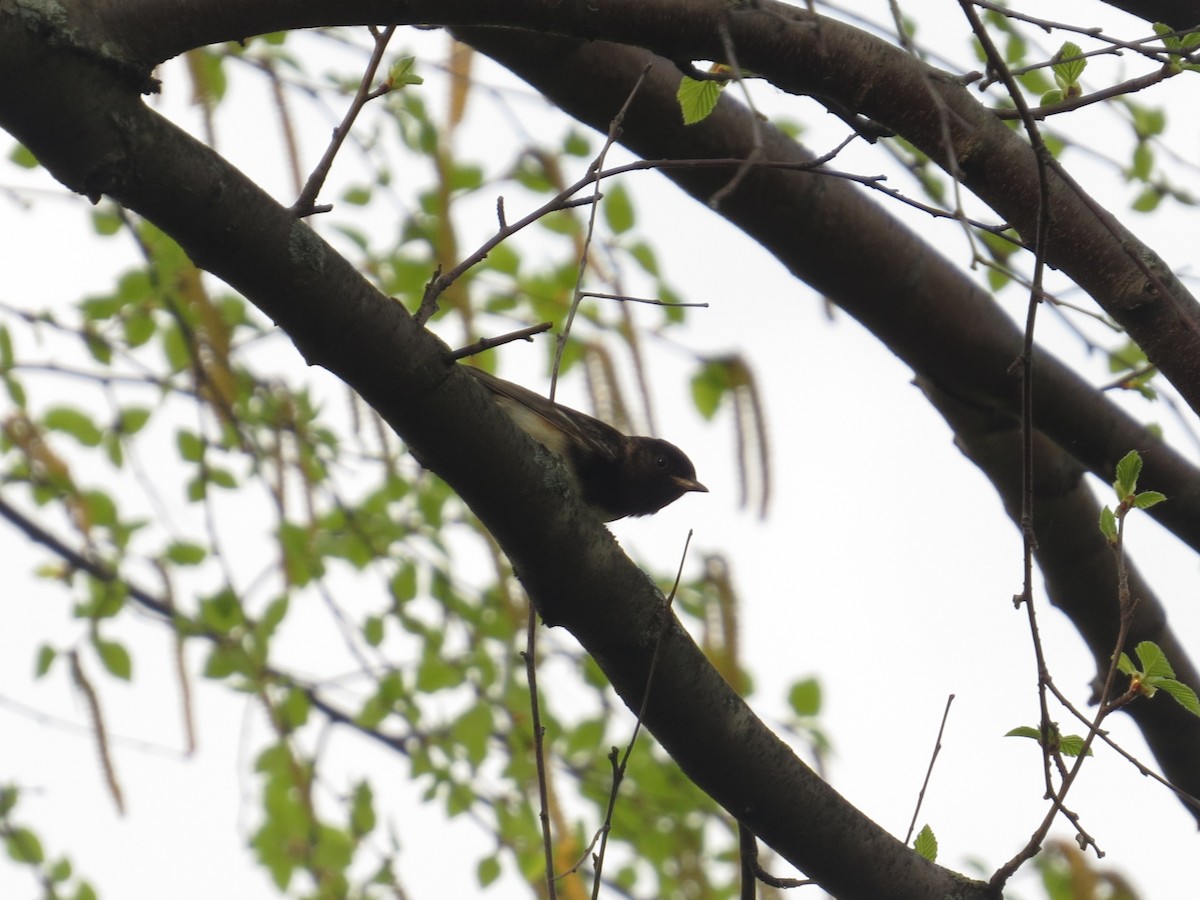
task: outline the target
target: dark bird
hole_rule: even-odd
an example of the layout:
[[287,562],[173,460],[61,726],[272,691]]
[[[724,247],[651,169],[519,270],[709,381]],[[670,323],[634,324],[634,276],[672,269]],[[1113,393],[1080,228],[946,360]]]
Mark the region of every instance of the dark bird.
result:
[[603,521],[653,514],[688,492],[707,492],[707,488],[697,480],[694,465],[679,448],[664,440],[640,436],[628,436],[598,419],[554,402],[528,389],[467,365],[467,370],[493,394],[497,403],[516,425],[548,449],[561,457],[573,475],[583,499]]

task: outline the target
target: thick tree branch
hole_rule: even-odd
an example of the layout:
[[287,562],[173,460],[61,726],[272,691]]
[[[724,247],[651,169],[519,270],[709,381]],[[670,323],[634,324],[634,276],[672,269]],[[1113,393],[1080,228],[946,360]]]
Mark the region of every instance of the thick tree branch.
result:
[[[623,554],[603,526],[585,512],[525,438],[467,375],[456,371],[443,344],[419,328],[400,305],[380,295],[322,240],[227,163],[140,103],[129,80],[95,55],[64,49],[56,22],[34,31],[0,10],[0,86],[0,124],[25,143],[62,183],[93,196],[106,195],[141,214],[175,238],[195,261],[245,294],[288,332],[308,361],[330,369],[356,388],[405,440],[414,454],[446,479],[492,530],[546,621],[567,626],[592,653],[629,706],[639,706],[652,656],[657,653],[654,694],[642,720],[694,781],[780,853],[841,898],[996,897],[989,888],[927,862],[854,809],[798,760],[727,685],[663,605],[662,595]],[[86,35],[72,29],[69,42],[86,41]]]

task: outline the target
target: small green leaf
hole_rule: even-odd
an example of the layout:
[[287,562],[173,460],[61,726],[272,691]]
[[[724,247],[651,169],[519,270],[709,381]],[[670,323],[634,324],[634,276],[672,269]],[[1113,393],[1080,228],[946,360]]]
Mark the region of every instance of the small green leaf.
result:
[[788,702],[792,709],[798,716],[809,717],[817,715],[820,711],[822,699],[821,683],[815,678],[811,677],[792,684],[788,694]]
[[704,418],[711,419],[715,414],[729,388],[728,370],[725,364],[718,360],[706,362],[698,372],[692,377],[691,384],[693,400],[697,409]]
[[634,209],[628,193],[622,185],[618,184],[605,190],[602,208],[606,223],[614,234],[620,234],[629,230],[633,227],[635,219]]
[[1115,515],[1109,507],[1106,506],[1102,509],[1099,521],[1099,526],[1102,533],[1110,543],[1115,543],[1117,539],[1118,531],[1116,519]]
[[1131,165],[1129,172],[1129,177],[1140,181],[1148,181],[1152,172],[1154,163],[1154,151],[1148,142],[1143,141],[1138,143],[1134,150]]
[[1063,93],[1060,89],[1055,88],[1047,91],[1042,94],[1039,100],[1039,105],[1043,107],[1047,107],[1056,105],[1062,102],[1064,98]]
[[1126,653],[1122,652],[1118,659],[1118,670],[1126,675],[1131,675],[1136,674],[1137,670],[1130,658]]
[[[1077,757],[1082,752],[1084,744],[1084,739],[1078,735],[1067,735],[1061,737],[1059,743],[1059,749],[1064,756],[1073,757]],[[1090,747],[1087,752],[1088,757],[1094,755]]]
[[14,360],[14,354],[10,331],[5,327],[0,325],[0,371],[7,371],[12,367]]
[[936,837],[928,824],[925,824],[921,829],[914,841],[914,849],[922,856],[930,861],[936,861],[938,848]]
[[1072,58],[1081,56],[1082,50],[1078,45],[1068,41],[1064,43],[1055,55],[1052,68],[1056,81],[1066,96],[1078,95],[1078,81],[1086,67],[1088,61],[1084,58]]
[[199,462],[204,458],[205,442],[194,432],[180,429],[176,435],[176,443],[181,459],[188,462]]
[[166,558],[173,563],[184,566],[199,565],[207,556],[207,551],[205,547],[191,542],[181,541],[175,541],[168,546],[165,552]]
[[423,77],[416,74],[415,69],[416,60],[413,56],[400,57],[389,66],[388,81],[393,88],[398,88],[410,85],[418,85],[423,84]]
[[47,674],[58,655],[58,651],[49,645],[43,644],[38,651],[35,669],[35,677],[39,678],[43,677]]
[[306,694],[298,689],[291,689],[281,704],[277,704],[275,709],[280,725],[288,730],[294,730],[302,726],[307,722],[311,706],[311,702]]
[[90,447],[98,446],[102,438],[102,433],[89,416],[79,410],[64,406],[50,408],[44,415],[42,421],[46,428],[67,434],[75,438],[80,444]]
[[373,792],[369,783],[365,781],[359,781],[355,786],[352,797],[350,823],[353,834],[358,837],[371,833],[376,827],[377,819],[373,803]]
[[501,875],[501,868],[499,860],[495,855],[481,859],[477,865],[477,879],[481,888],[485,888],[492,884]]
[[1195,691],[1185,684],[1175,679],[1167,679],[1160,683],[1159,687],[1173,698],[1182,706],[1194,715],[1200,716],[1200,702]]
[[1146,187],[1137,197],[1132,204],[1132,209],[1137,212],[1147,213],[1152,212],[1160,205],[1163,198],[1161,190],[1152,185]]
[[1116,467],[1116,480],[1114,487],[1120,500],[1124,499],[1135,492],[1143,464],[1140,454],[1135,450],[1130,450],[1118,463]]
[[677,91],[677,96],[685,125],[691,125],[702,121],[710,115],[719,100],[723,84],[717,81],[697,80],[684,76]]
[[363,630],[364,638],[371,647],[378,647],[382,644],[384,637],[384,624],[383,619],[379,616],[369,616],[363,624]]
[[37,168],[39,164],[36,158],[28,148],[21,144],[17,144],[10,153],[9,158],[11,162],[23,168],[30,169]]
[[4,836],[7,851],[10,858],[17,862],[39,865],[44,861],[44,852],[40,841],[36,834],[27,828],[21,827],[14,827],[6,830]]
[[1134,504],[1137,509],[1147,509],[1160,503],[1167,499],[1165,495],[1156,491],[1144,491],[1136,495],[1134,499]]
[[567,134],[563,142],[563,153],[567,155],[579,157],[589,156],[591,153],[591,146],[585,135],[575,129],[571,129]]
[[119,678],[127,681],[131,679],[132,669],[131,657],[123,645],[119,642],[106,640],[95,636],[92,641],[104,666],[110,673]]
[[1160,647],[1152,641],[1141,641],[1135,648],[1135,652],[1141,665],[1141,672],[1148,678],[1175,678],[1175,672]]
[[1018,736],[1032,739],[1040,743],[1041,737],[1038,729],[1028,726],[1018,726],[1005,734],[1005,736]]

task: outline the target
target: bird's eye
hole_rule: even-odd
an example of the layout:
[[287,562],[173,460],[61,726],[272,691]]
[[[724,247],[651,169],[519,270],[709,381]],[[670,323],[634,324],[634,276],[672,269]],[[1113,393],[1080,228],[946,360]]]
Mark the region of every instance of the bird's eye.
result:
[[667,457],[662,454],[660,454],[655,457],[655,465],[660,469],[667,469],[669,464]]

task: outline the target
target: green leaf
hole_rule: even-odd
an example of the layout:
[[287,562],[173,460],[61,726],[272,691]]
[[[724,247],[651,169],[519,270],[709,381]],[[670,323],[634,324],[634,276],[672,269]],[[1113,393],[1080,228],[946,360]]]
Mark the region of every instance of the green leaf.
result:
[[[1061,737],[1059,741],[1059,750],[1064,756],[1073,757],[1077,757],[1082,752],[1084,744],[1084,738],[1079,735],[1067,735]],[[1087,752],[1088,757],[1094,755],[1090,747]]]
[[631,229],[635,222],[635,213],[628,193],[623,185],[618,184],[606,189],[602,205],[602,210],[606,223],[614,234],[620,234]]
[[58,655],[58,651],[54,648],[46,644],[42,644],[38,651],[35,668],[35,677],[39,678],[43,677],[47,674]]
[[1028,726],[1018,726],[1005,734],[1005,736],[1018,736],[1032,739],[1040,743],[1041,739],[1041,735],[1038,729]]
[[709,116],[719,100],[723,84],[717,81],[705,80],[699,81],[684,75],[677,92],[677,96],[685,125],[696,124]]
[[202,624],[220,633],[226,633],[246,623],[241,605],[232,591],[223,590],[213,596],[204,598],[200,601],[199,619]]
[[363,632],[364,638],[371,647],[378,647],[382,644],[385,634],[383,618],[379,616],[369,616],[363,624]]
[[7,371],[12,367],[14,360],[14,354],[11,335],[7,327],[0,326],[0,371]]
[[72,865],[68,859],[62,858],[52,863],[49,869],[48,874],[51,880],[56,883],[61,883],[67,881],[71,876],[73,869]]
[[1136,495],[1134,499],[1134,504],[1137,509],[1147,509],[1160,503],[1167,499],[1165,495],[1156,491],[1144,491]]
[[492,884],[501,875],[501,866],[497,856],[490,856],[480,860],[477,866],[477,879],[481,888],[485,888]]
[[1159,684],[1160,688],[1178,702],[1182,706],[1194,715],[1200,716],[1200,702],[1195,691],[1185,684],[1175,679],[1167,679]]
[[697,409],[705,419],[712,419],[720,405],[725,394],[729,388],[728,369],[722,361],[707,361],[698,372],[692,377],[691,384],[693,400]]
[[94,209],[91,215],[93,230],[100,236],[112,236],[120,230],[123,224],[121,217],[116,212],[116,206],[105,204]]
[[925,824],[921,829],[914,841],[914,849],[922,856],[931,861],[936,861],[938,848],[936,837],[928,824]]
[[132,672],[132,664],[130,654],[120,642],[106,640],[96,636],[92,641],[105,668],[113,675],[123,680],[130,681]]
[[75,438],[80,444],[90,447],[98,446],[102,438],[102,432],[88,415],[74,408],[63,406],[50,408],[43,416],[42,421],[46,428],[67,434]]
[[173,563],[183,566],[199,565],[207,556],[207,549],[199,544],[183,541],[173,541],[167,548],[165,552],[166,558]]
[[789,691],[788,698],[789,705],[798,716],[807,717],[815,716],[820,712],[822,697],[820,682],[815,678],[810,677],[793,684]]
[[16,144],[9,156],[10,161],[23,168],[30,169],[37,168],[39,164],[35,156],[28,148],[21,144]]
[[1109,543],[1115,544],[1118,536],[1118,529],[1115,515],[1109,507],[1105,506],[1100,513],[1099,526],[1102,533]]
[[388,75],[388,82],[394,88],[401,88],[405,86],[423,84],[423,77],[416,74],[415,69],[416,62],[415,57],[406,56],[396,59],[389,68]]
[[1056,81],[1063,90],[1064,94],[1070,96],[1075,88],[1074,93],[1078,93],[1077,87],[1079,79],[1086,67],[1088,61],[1084,58],[1071,59],[1079,56],[1083,52],[1078,45],[1068,41],[1063,44],[1055,55],[1054,60],[1062,60],[1053,63],[1052,68]]
[[468,709],[451,727],[451,737],[458,746],[465,751],[468,759],[474,767],[481,765],[486,758],[494,726],[493,712],[490,703],[481,699]]
[[1136,645],[1135,652],[1141,665],[1141,672],[1148,678],[1175,678],[1175,672],[1160,647],[1152,641],[1142,641]]
[[23,409],[26,407],[27,400],[25,392],[23,387],[19,381],[6,373],[3,379],[7,393],[16,407]]
[[371,833],[376,827],[377,819],[373,803],[373,792],[368,781],[359,781],[354,788],[351,805],[350,824],[353,833],[357,838]]
[[206,445],[204,440],[198,435],[190,431],[180,429],[176,435],[176,443],[181,459],[188,462],[199,462],[203,459]]
[[285,729],[293,731],[302,726],[307,722],[311,706],[308,696],[302,691],[298,689],[291,689],[287,694],[284,700],[276,706],[276,712],[279,717],[279,722]]
[[1154,151],[1148,142],[1143,141],[1138,143],[1133,152],[1132,160],[1129,172],[1129,178],[1141,181],[1148,181],[1152,173],[1154,162]]
[[1159,206],[1163,198],[1163,195],[1160,189],[1152,185],[1146,187],[1135,199],[1132,205],[1132,209],[1137,212],[1141,212],[1145,213],[1152,212]]
[[1063,93],[1060,89],[1054,88],[1043,93],[1039,99],[1039,106],[1046,107],[1057,105],[1063,101],[1064,97]]
[[1116,480],[1114,487],[1120,500],[1124,499],[1135,492],[1143,464],[1140,454],[1135,450],[1130,450],[1118,463],[1116,469]]
[[390,590],[393,600],[398,604],[403,604],[415,598],[417,591],[417,571],[415,567],[401,562],[390,582]]
[[10,858],[17,862],[38,865],[44,861],[44,852],[40,841],[36,834],[27,828],[21,827],[13,827],[6,830],[4,836],[6,848]]
[[658,261],[654,250],[647,243],[639,241],[625,248],[629,254],[645,272],[657,278],[660,272]]
[[1136,674],[1137,670],[1130,658],[1126,653],[1122,652],[1118,659],[1118,670],[1126,675],[1131,675]]
[[571,129],[564,138],[562,146],[564,154],[571,156],[584,157],[591,155],[591,146],[586,136],[579,131]]

